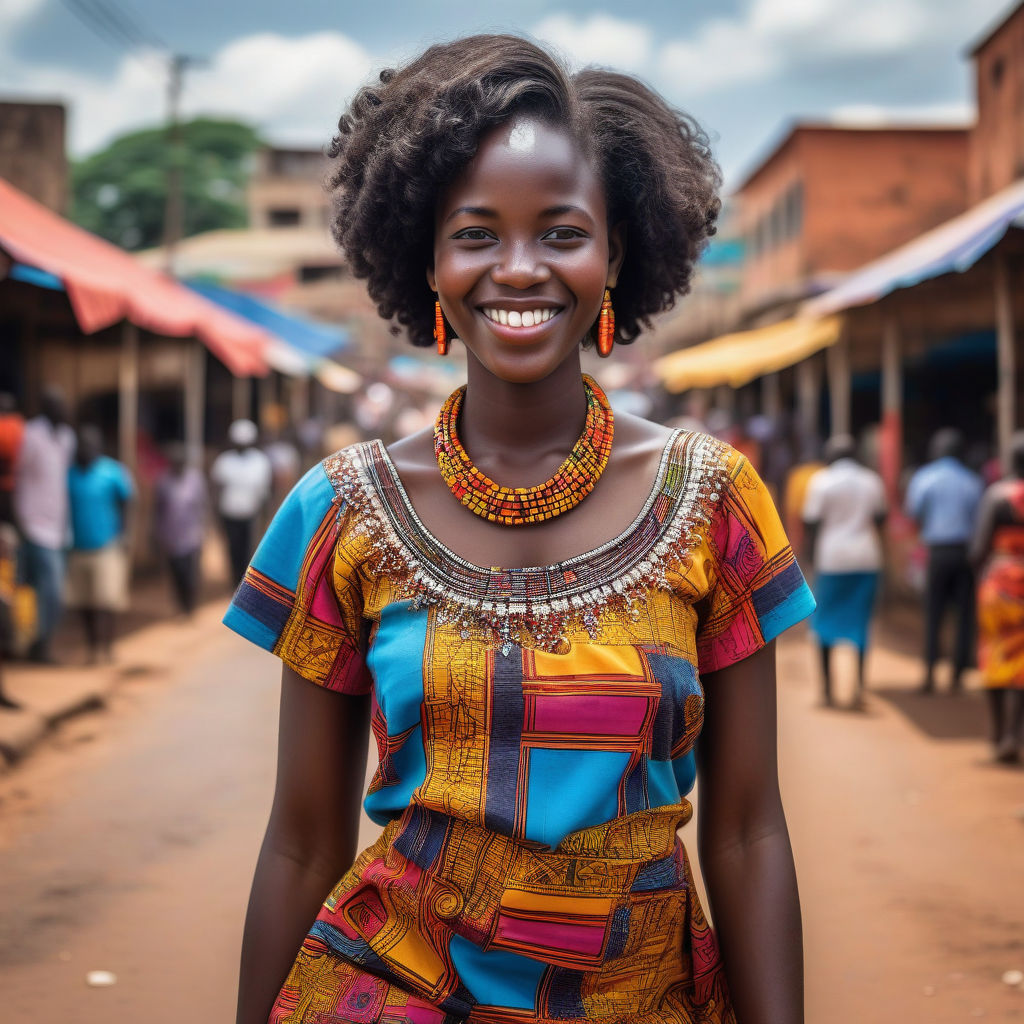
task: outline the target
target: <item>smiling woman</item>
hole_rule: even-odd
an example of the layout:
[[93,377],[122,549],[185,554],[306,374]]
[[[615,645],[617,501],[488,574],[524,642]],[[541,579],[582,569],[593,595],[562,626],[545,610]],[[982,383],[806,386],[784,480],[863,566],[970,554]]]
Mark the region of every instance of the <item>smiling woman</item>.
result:
[[[226,623],[284,660],[277,792],[254,883],[243,945],[239,1024],[338,1022],[732,1024],[737,1020],[795,1024],[802,1019],[799,906],[776,772],[773,638],[814,607],[767,492],[743,456],[712,438],[613,413],[598,382],[581,374],[580,347],[633,341],[648,318],[683,294],[718,211],[717,172],[701,130],[634,79],[594,69],[569,76],[549,54],[521,38],[487,35],[438,46],[359,93],[333,142],[336,237],[386,317],[406,327],[414,344],[465,345],[469,381],[446,401],[434,426],[385,448],[378,440],[343,449],[309,472],[278,512],[227,612]],[[692,815],[688,793],[701,772],[701,857],[718,932],[710,930],[677,831]],[[371,728],[380,758],[364,808],[385,829],[377,844],[354,856],[363,765]]]

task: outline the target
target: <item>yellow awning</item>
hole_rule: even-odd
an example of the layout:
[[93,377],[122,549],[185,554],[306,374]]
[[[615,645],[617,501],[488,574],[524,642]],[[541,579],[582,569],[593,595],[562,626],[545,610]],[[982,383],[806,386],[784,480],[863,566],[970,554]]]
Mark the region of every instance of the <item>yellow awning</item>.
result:
[[724,385],[737,388],[759,377],[802,361],[806,357],[835,343],[840,337],[842,321],[838,315],[820,319],[797,317],[756,329],[728,334],[666,355],[656,362],[654,368],[667,390],[675,394],[692,388],[707,388]]

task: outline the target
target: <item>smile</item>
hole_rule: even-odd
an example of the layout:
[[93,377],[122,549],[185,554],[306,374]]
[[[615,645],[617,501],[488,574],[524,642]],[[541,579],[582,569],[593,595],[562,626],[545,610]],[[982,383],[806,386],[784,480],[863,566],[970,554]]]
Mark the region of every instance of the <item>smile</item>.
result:
[[529,328],[546,322],[558,314],[562,309],[544,308],[519,311],[484,307],[481,311],[485,317],[493,323],[512,328]]

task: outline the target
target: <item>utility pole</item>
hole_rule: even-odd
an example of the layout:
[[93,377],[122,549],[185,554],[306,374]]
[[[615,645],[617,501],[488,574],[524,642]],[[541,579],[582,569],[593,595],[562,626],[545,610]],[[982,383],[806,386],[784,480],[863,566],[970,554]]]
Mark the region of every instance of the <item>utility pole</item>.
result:
[[164,224],[164,261],[166,272],[174,274],[175,250],[184,233],[184,201],[182,183],[183,154],[180,115],[180,103],[185,70],[198,63],[197,59],[182,55],[172,55],[169,62],[167,142],[168,146],[167,185]]

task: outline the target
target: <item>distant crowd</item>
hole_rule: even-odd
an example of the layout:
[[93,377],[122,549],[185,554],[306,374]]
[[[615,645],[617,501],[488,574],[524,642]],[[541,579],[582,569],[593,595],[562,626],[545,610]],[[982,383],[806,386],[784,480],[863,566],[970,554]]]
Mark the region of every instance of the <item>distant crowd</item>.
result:
[[[7,655],[16,654],[36,663],[57,664],[63,660],[56,634],[66,608],[80,617],[89,663],[112,661],[117,615],[128,606],[131,554],[141,531],[137,487],[129,468],[103,452],[103,436],[98,426],[86,422],[73,429],[63,394],[48,388],[41,397],[39,414],[26,421],[10,394],[0,393],[0,648]],[[212,518],[216,517],[222,529],[233,583],[241,579],[268,515],[298,477],[302,458],[296,446],[279,437],[261,450],[256,424],[243,418],[230,424],[227,448],[214,459],[208,477],[189,461],[181,443],[167,445],[153,488],[152,512],[145,541],[152,543],[166,567],[177,608],[185,617],[193,614],[201,595],[201,550]],[[16,706],[0,687],[0,709]]]

